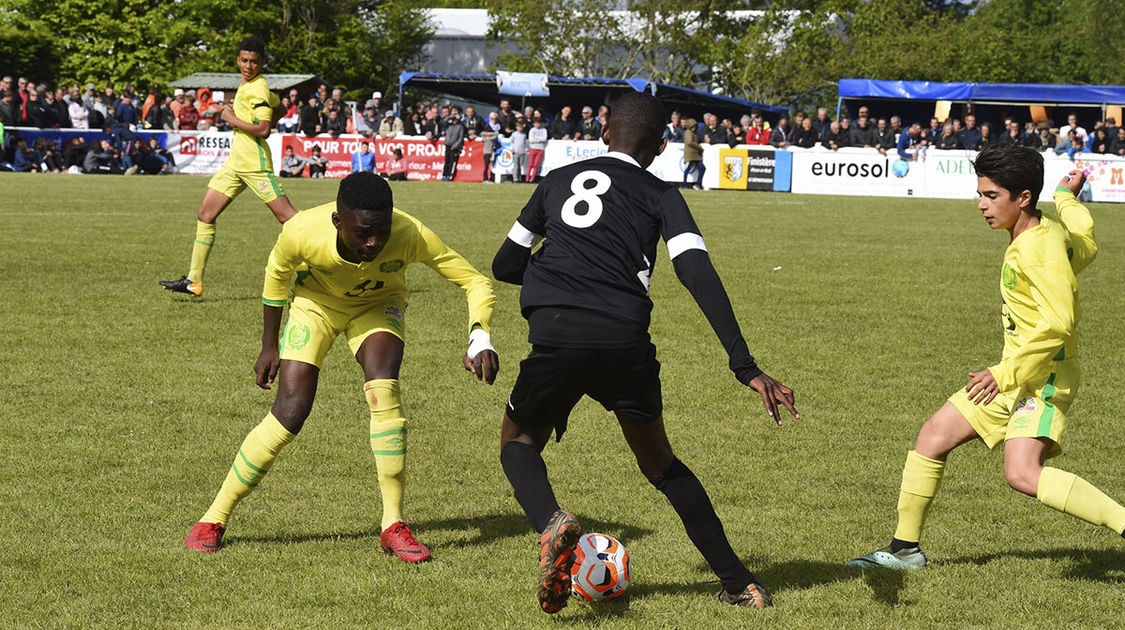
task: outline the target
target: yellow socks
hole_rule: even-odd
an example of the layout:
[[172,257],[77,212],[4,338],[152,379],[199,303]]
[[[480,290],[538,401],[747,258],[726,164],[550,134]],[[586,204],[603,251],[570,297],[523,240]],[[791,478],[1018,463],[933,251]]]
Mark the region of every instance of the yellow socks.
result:
[[232,511],[239,502],[251,493],[268,472],[281,449],[296,437],[282,426],[271,413],[247,435],[236,456],[233,465],[212,505],[200,520],[204,522],[226,524]]
[[1125,530],[1125,508],[1077,475],[1050,467],[1045,467],[1041,474],[1037,490],[1037,498],[1045,505],[1093,524],[1106,527],[1120,534]]
[[365,383],[364,390],[371,409],[370,438],[372,451],[376,461],[378,478],[383,505],[381,528],[385,529],[402,519],[402,510],[405,479],[405,464],[407,448],[407,431],[401,406],[398,379],[375,379]]
[[192,252],[191,263],[188,278],[194,282],[202,282],[205,267],[215,239],[215,225],[197,221],[197,230]]
[[937,491],[945,466],[945,462],[931,459],[921,455],[914,451],[910,451],[907,456],[903,474],[898,505],[899,522],[894,537],[902,541],[919,542],[927,511]]

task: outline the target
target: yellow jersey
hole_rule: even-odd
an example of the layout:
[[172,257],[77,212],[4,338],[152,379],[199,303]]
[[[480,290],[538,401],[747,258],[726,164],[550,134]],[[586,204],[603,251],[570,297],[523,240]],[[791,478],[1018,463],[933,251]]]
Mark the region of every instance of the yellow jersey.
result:
[[285,306],[294,277],[293,295],[307,298],[325,307],[345,312],[394,299],[406,299],[409,293],[405,278],[406,267],[414,263],[423,263],[466,291],[469,311],[469,330],[476,324],[488,332],[495,301],[491,281],[459,254],[445,245],[435,234],[417,219],[397,208],[393,210],[391,233],[385,247],[373,262],[350,263],[340,255],[337,244],[338,232],[331,219],[337,203],[331,202],[301,212],[285,223],[267,263],[262,301],[271,306]]
[[1050,373],[1053,362],[1074,359],[1076,355],[1076,329],[1080,316],[1076,275],[1094,259],[1097,252],[1091,215],[1067,188],[1059,187],[1054,195],[1059,221],[1043,215],[1039,225],[1023,232],[1012,241],[1005,252],[1000,280],[1005,341],[1001,362],[989,369],[1002,392],[1017,388],[1031,392],[1044,384]]
[[[279,97],[269,90],[267,83],[261,74],[252,80],[241,84],[236,93],[233,103],[233,111],[240,120],[255,124],[262,120],[272,120],[273,111],[280,103]],[[225,166],[236,172],[261,171],[272,172],[273,166],[271,152],[265,140],[235,127],[229,156]]]

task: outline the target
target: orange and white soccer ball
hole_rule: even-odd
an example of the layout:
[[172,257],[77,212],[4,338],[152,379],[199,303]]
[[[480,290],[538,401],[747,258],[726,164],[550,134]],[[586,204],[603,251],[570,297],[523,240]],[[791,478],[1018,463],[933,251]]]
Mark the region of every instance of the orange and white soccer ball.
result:
[[630,559],[625,547],[614,537],[599,533],[592,533],[581,536],[574,552],[575,558],[571,569],[572,581],[572,594],[592,602],[610,600],[623,595],[630,583]]

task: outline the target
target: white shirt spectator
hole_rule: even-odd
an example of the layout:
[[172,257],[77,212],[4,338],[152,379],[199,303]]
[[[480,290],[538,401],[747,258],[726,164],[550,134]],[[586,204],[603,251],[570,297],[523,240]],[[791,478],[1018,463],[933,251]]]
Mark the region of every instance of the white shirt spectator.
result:
[[[1077,136],[1084,141],[1087,135],[1087,131],[1081,126],[1075,125],[1074,129]],[[1059,139],[1065,139],[1072,127],[1068,124],[1061,127],[1059,133]]]
[[71,122],[71,127],[78,129],[89,129],[88,116],[88,112],[85,106],[80,99],[73,99],[68,106],[68,112]]
[[533,150],[545,150],[548,140],[548,131],[546,127],[533,128],[533,127],[527,131],[527,135],[529,148]]

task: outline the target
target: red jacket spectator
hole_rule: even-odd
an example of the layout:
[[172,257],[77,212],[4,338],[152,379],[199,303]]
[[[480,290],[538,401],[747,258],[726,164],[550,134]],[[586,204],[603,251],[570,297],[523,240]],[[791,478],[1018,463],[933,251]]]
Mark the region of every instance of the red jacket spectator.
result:
[[184,130],[196,130],[199,122],[199,112],[195,107],[192,100],[188,99],[180,106],[180,110],[178,115],[179,129]]
[[770,132],[763,127],[757,126],[751,126],[746,132],[746,139],[745,143],[749,145],[765,145],[769,144]]

